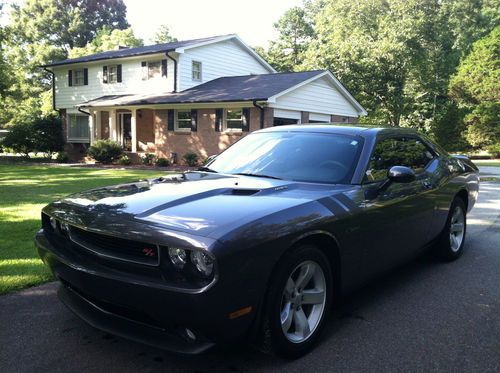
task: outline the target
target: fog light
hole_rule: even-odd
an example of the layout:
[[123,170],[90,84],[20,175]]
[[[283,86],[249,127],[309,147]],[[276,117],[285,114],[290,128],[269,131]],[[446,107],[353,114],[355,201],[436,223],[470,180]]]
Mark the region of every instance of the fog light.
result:
[[184,249],[176,248],[169,248],[168,251],[170,259],[174,266],[180,269],[182,269],[186,263],[187,255],[185,250]]
[[54,217],[50,217],[49,221],[51,226],[54,231],[57,229],[57,221]]
[[213,260],[206,252],[199,250],[195,250],[191,252],[191,260],[194,265],[199,272],[203,275],[208,277],[212,274],[213,270]]

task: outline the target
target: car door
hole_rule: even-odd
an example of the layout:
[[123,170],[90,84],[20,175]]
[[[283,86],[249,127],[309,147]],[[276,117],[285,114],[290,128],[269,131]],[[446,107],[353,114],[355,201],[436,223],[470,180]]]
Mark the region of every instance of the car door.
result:
[[[362,187],[364,189],[366,198],[361,207],[362,211],[359,215],[359,228],[356,242],[364,248],[364,272],[369,274],[383,271],[407,260],[418,252],[421,247],[427,243],[429,229],[432,219],[434,207],[434,202],[431,195],[432,187],[432,179],[426,169],[435,156],[417,136],[385,136],[379,138],[371,155]],[[393,166],[404,166],[412,168],[416,175],[416,179],[409,183],[392,183],[383,191],[376,193],[381,184],[387,181],[387,171]]]

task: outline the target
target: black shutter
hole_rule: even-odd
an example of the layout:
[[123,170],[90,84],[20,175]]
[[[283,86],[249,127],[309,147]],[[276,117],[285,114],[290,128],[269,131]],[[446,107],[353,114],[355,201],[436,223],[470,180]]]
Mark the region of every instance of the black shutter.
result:
[[103,66],[103,80],[102,80],[105,85],[106,83],[107,85],[108,81],[107,66]]
[[167,60],[165,59],[164,58],[161,62],[162,73],[162,77],[167,77]]
[[192,109],[191,112],[191,131],[196,132],[197,130],[197,111],[196,109]]
[[122,66],[123,65],[119,64],[117,66],[117,81],[118,83],[122,82]]
[[72,77],[72,70],[68,70],[68,86],[70,86],[70,88],[73,84]]
[[173,109],[169,109],[167,112],[167,127],[168,131],[174,131],[174,111]]
[[141,63],[142,75],[142,80],[147,80],[148,78],[148,74],[147,63],[146,61],[142,61]]
[[88,85],[88,68],[84,68],[84,85]]
[[250,108],[245,108],[243,109],[242,110],[243,116],[242,121],[243,119],[242,127],[242,131],[247,132],[249,132],[250,126]]
[[215,131],[220,132],[222,131],[223,111],[223,109],[216,109],[215,129]]

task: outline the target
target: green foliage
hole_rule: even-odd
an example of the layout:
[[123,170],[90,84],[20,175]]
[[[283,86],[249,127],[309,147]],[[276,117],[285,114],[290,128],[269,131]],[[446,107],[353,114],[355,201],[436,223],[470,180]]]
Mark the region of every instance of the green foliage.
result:
[[160,157],[158,158],[157,158],[155,162],[156,166],[161,167],[168,167],[170,165],[170,161],[166,158]]
[[194,166],[198,165],[199,157],[196,153],[190,152],[188,152],[183,155],[183,159],[188,166]]
[[486,147],[486,149],[490,155],[494,158],[500,158],[500,142],[496,142],[496,143],[490,145]]
[[154,162],[156,157],[155,154],[151,153],[146,153],[141,157],[143,165],[153,165]]
[[57,163],[67,163],[69,161],[69,157],[65,152],[61,151],[62,152],[58,152],[57,155],[55,159]]
[[95,39],[88,43],[84,47],[78,48],[74,48],[69,51],[69,57],[74,58],[111,50],[114,50],[120,47],[137,47],[143,45],[143,40],[135,37],[133,30],[130,28],[124,30],[116,29],[112,30],[106,27],[98,31]]
[[35,140],[33,137],[33,127],[31,123],[27,122],[22,122],[10,126],[9,131],[2,141],[1,145],[5,149],[12,152],[21,154],[28,158],[29,158],[29,153],[33,152],[35,148]]
[[465,120],[467,127],[466,138],[471,145],[477,148],[487,146],[497,141],[500,137],[500,26],[497,26],[489,35],[479,40],[473,44],[471,53],[462,60],[457,72],[450,81],[450,95],[457,104],[468,111]]
[[88,151],[88,155],[98,162],[102,163],[107,164],[111,163],[121,157],[123,153],[123,149],[119,143],[111,140],[97,140],[89,147]]
[[126,155],[122,155],[118,160],[118,164],[123,165],[130,165],[132,162],[130,158]]
[[155,44],[160,44],[174,42],[178,41],[177,38],[173,37],[170,33],[170,28],[166,25],[161,25],[151,41]]
[[32,123],[32,136],[35,142],[35,151],[47,154],[47,157],[51,158],[53,154],[63,150],[65,141],[64,140],[62,124],[60,119],[58,116],[51,115],[35,119]]

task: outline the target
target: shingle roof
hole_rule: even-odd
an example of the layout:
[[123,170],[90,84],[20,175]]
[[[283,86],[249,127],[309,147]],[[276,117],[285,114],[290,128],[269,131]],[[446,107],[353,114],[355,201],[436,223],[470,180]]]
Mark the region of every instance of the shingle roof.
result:
[[131,48],[127,48],[116,50],[108,51],[91,55],[59,61],[42,66],[43,67],[48,67],[79,63],[95,61],[118,58],[129,57],[166,52],[196,44],[207,42],[230,35],[221,35],[204,38],[194,39],[153,45]]
[[222,77],[194,87],[178,93],[170,93],[151,95],[131,95],[103,96],[99,98],[85,102],[79,105],[81,107],[138,105],[192,103],[230,102],[241,101],[266,100],[271,97],[313,77],[323,73],[323,70],[316,70],[303,72],[262,74],[228,77]]

